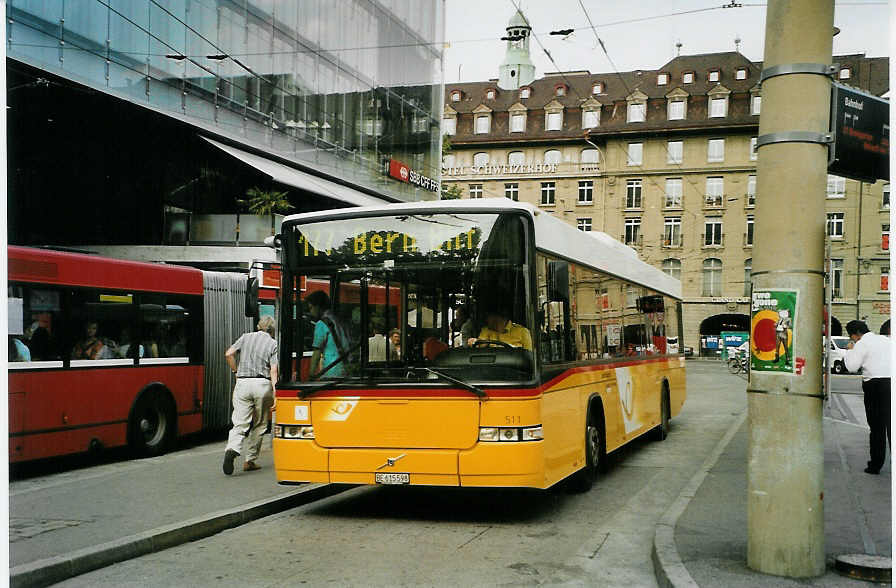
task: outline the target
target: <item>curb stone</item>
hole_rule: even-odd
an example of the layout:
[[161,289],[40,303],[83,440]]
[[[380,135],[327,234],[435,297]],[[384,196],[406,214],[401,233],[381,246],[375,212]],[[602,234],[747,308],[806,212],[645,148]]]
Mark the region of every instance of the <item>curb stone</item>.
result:
[[652,552],[652,559],[657,582],[663,588],[694,588],[698,586],[683,563],[674,540],[674,531],[678,520],[696,494],[708,473],[714,466],[731,440],[747,418],[747,412],[746,408],[729,428],[714,449],[655,526],[655,533]]
[[230,509],[216,512],[132,535],[62,555],[39,560],[10,568],[10,588],[27,588],[50,585],[100,568],[204,538],[241,525],[343,492],[353,486],[333,484],[308,484],[297,490],[275,497],[246,504]]

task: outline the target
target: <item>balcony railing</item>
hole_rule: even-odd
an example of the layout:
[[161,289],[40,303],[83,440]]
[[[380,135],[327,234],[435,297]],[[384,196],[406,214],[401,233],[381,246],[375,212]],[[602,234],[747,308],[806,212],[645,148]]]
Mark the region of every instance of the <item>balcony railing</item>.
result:
[[704,200],[704,208],[722,208],[724,200],[724,195],[718,194],[706,194]]
[[701,243],[704,248],[716,248],[724,246],[724,234],[718,235],[719,236],[710,235],[711,239],[710,242],[707,242],[706,235],[705,233],[701,235]]
[[675,235],[670,238],[670,237],[665,234],[661,236],[661,242],[663,247],[672,248],[678,248],[683,247],[683,235]]
[[626,245],[633,247],[641,247],[643,244],[643,236],[640,234],[635,235],[633,238],[626,237],[628,236],[624,234],[620,236],[620,240]]

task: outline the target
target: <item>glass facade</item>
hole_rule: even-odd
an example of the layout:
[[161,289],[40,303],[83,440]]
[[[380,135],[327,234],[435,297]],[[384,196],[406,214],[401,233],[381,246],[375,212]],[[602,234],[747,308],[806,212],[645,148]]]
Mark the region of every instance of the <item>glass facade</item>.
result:
[[439,194],[391,179],[383,171],[385,161],[393,157],[429,178],[440,179],[440,125],[443,90],[441,81],[445,7],[441,0],[133,0],[7,0],[7,57],[169,116],[322,173],[403,200],[436,199]]

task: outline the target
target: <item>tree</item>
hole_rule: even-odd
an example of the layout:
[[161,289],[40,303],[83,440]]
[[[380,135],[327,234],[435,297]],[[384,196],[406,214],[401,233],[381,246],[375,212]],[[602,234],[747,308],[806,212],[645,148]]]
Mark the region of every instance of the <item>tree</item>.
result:
[[277,214],[284,214],[295,208],[288,200],[286,191],[264,190],[257,187],[251,187],[246,192],[247,199],[237,199],[237,203],[244,207],[250,212],[259,216],[263,216]]
[[266,190],[256,187],[251,187],[246,192],[247,199],[237,199],[237,203],[253,214],[264,217],[270,215],[271,221],[271,236],[276,233],[275,214],[284,214],[295,208],[288,200],[286,191]]
[[442,181],[441,188],[441,200],[451,200],[460,199],[462,196],[462,189],[456,184],[447,184]]
[[[441,200],[453,200],[462,198],[463,193],[460,187],[456,184],[447,184],[443,181],[441,184]],[[446,134],[442,136],[442,159],[452,151],[450,135]]]

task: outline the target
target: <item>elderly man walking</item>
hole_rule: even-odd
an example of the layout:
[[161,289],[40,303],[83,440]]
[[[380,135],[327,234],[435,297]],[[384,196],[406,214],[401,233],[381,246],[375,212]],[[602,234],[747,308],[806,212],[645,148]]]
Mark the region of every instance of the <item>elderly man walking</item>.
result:
[[256,332],[243,334],[226,352],[224,357],[237,379],[233,395],[232,427],[230,431],[222,468],[226,475],[233,474],[235,458],[241,454],[244,444],[245,450],[243,471],[253,471],[261,468],[255,462],[260,452],[263,432],[267,426],[273,401],[273,391],[278,378],[278,346],[274,336],[274,319],[267,316],[259,320]]
[[870,460],[864,471],[870,474],[878,474],[885,461],[887,447],[890,441],[890,341],[888,337],[869,332],[867,325],[862,320],[852,320],[845,326],[851,341],[845,355],[844,362],[848,371],[855,372],[862,368],[864,401],[867,421],[870,429]]

